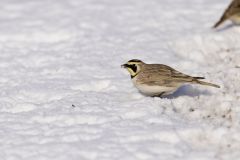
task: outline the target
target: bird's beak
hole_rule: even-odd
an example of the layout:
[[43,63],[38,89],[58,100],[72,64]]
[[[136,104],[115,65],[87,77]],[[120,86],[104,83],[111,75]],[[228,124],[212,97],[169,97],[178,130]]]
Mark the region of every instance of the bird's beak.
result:
[[123,64],[122,63],[121,68],[126,68],[127,66],[127,64]]

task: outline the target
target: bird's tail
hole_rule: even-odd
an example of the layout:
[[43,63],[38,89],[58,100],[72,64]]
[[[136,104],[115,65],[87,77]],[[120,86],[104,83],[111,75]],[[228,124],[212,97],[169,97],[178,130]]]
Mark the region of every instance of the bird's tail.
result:
[[205,79],[205,77],[192,77],[195,79]]
[[220,86],[212,83],[201,81],[196,79],[192,82],[194,82],[198,84],[209,86],[215,87],[216,88],[220,88]]
[[214,28],[216,28],[226,20],[227,20],[227,16],[224,14],[220,19],[213,27]]

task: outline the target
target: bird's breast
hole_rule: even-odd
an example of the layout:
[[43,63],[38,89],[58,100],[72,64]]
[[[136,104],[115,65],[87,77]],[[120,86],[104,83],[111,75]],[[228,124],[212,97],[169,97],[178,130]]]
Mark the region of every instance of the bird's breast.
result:
[[152,85],[144,84],[138,81],[137,82],[137,78],[134,78],[132,79],[133,83],[138,90],[142,93],[149,96],[155,96],[160,94],[164,92],[165,92],[164,95],[167,95],[172,93],[176,91],[178,87],[169,87],[156,85]]

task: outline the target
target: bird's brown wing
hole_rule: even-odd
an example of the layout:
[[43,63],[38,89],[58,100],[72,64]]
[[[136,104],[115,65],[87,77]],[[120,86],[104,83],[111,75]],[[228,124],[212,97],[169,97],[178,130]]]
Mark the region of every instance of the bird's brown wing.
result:
[[227,15],[229,17],[230,17],[238,13],[240,13],[240,0],[233,0],[233,1],[227,9],[226,11],[228,12]]
[[188,75],[182,73],[168,66],[160,64],[152,64],[151,66],[147,66],[142,69],[141,74],[139,74],[138,78],[141,79],[141,83],[149,85],[155,85],[164,86],[173,87],[180,86],[178,85],[184,83],[188,82],[192,82],[194,80],[199,79],[203,79],[203,77],[192,77]]

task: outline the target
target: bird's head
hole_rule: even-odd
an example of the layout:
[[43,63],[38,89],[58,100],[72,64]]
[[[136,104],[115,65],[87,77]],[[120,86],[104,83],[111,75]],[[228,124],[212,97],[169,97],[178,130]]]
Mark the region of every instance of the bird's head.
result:
[[145,63],[140,60],[136,59],[131,59],[133,60],[130,60],[126,63],[120,66],[127,69],[131,76],[131,78],[133,78],[140,72],[142,67]]

